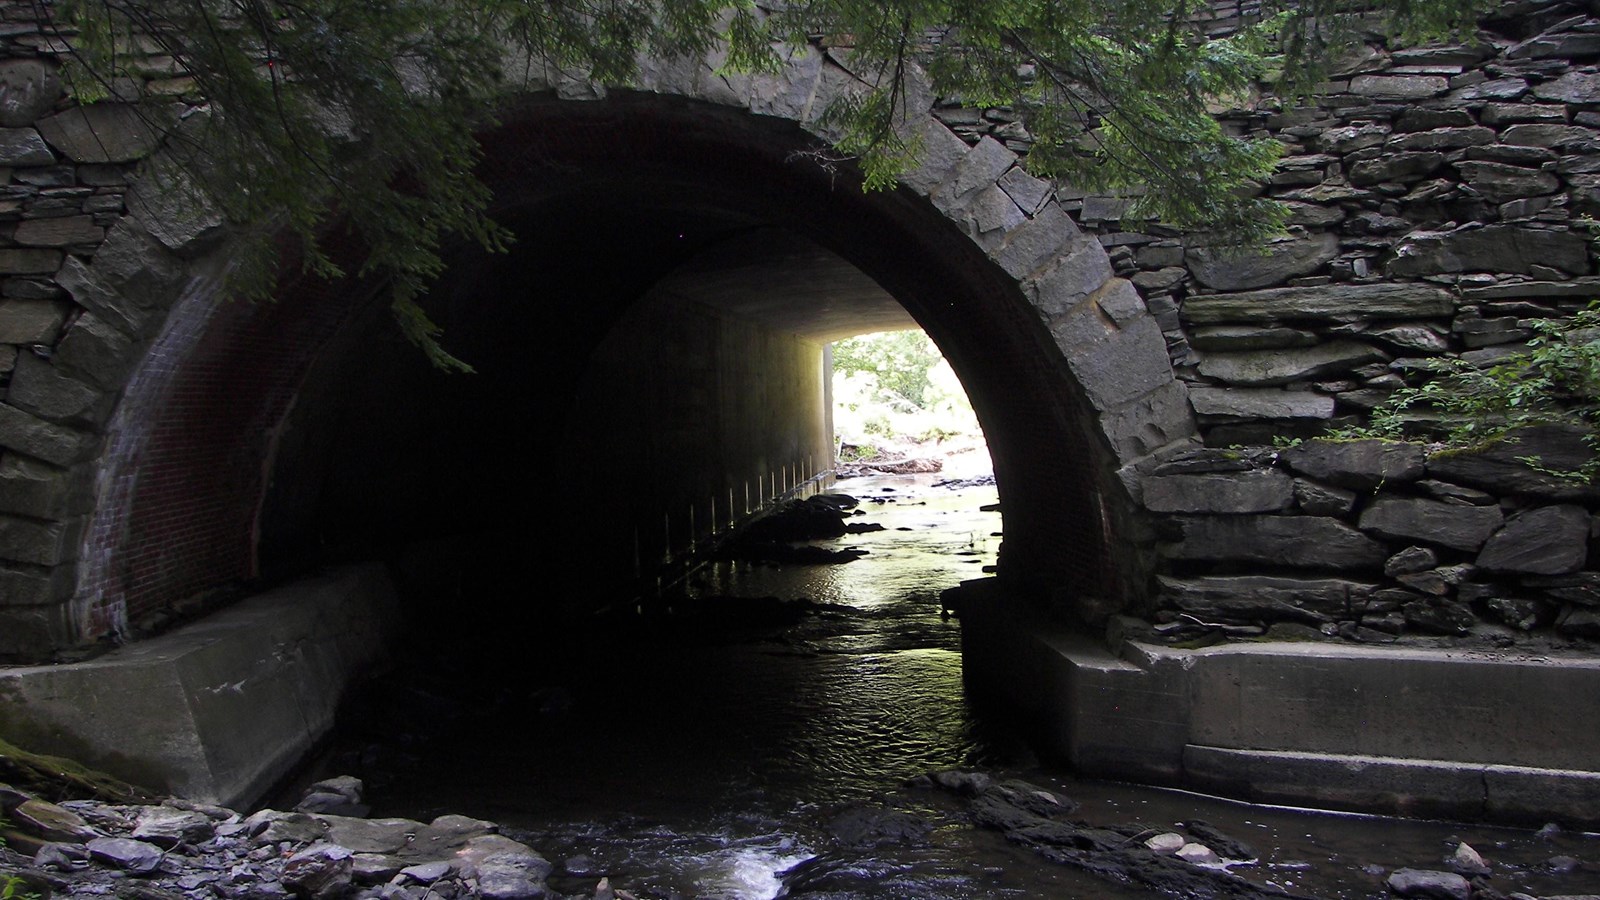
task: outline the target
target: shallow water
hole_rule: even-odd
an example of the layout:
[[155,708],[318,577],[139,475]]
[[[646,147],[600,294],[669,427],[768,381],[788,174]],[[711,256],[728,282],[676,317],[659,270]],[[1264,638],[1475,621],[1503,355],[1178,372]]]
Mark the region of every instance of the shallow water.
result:
[[[552,886],[567,894],[587,893],[601,876],[640,895],[762,900],[779,896],[879,898],[1151,897],[1151,893],[1052,865],[965,822],[954,797],[900,787],[907,778],[933,770],[973,766],[1050,786],[1083,804],[1077,818],[1099,823],[1139,821],[1159,827],[1198,817],[1260,849],[1261,861],[1235,873],[1309,897],[1383,898],[1382,876],[1395,867],[1439,868],[1454,839],[1465,839],[1495,865],[1497,890],[1550,894],[1600,893],[1600,839],[1566,833],[1549,842],[1525,831],[1264,808],[1178,792],[1086,780],[1039,769],[1016,736],[969,705],[963,694],[958,623],[941,617],[939,592],[993,564],[1001,528],[994,487],[937,488],[935,475],[847,480],[838,489],[862,498],[860,520],[883,524],[886,530],[823,543],[869,550],[864,560],[843,565],[778,567],[735,562],[714,563],[692,579],[691,597],[805,599],[823,605],[799,616],[742,615],[738,603],[683,604],[681,609],[546,638],[522,665],[485,671],[462,659],[434,661],[423,687],[414,679],[375,706],[390,706],[385,726],[347,730],[325,766],[367,776],[374,814],[423,818],[454,811],[500,822],[558,863]],[[847,804],[885,799],[933,825],[926,846],[850,851],[837,848],[825,825]],[[1574,873],[1553,876],[1540,867],[1558,853],[1578,857],[1585,865]]]

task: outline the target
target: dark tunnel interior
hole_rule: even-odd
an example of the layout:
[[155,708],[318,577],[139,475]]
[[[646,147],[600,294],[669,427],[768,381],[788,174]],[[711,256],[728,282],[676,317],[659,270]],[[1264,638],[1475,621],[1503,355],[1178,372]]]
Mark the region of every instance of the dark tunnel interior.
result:
[[749,493],[770,496],[827,468],[831,450],[822,349],[830,340],[886,328],[924,326],[960,376],[989,438],[1001,491],[1027,469],[1036,473],[1027,492],[1007,497],[1001,576],[1059,586],[1100,579],[1102,521],[1090,465],[1061,465],[1062,455],[1085,441],[1085,418],[1038,347],[1044,332],[1008,279],[948,220],[904,190],[872,194],[792,154],[802,137],[791,124],[736,123],[649,106],[619,110],[597,104],[583,110],[510,119],[489,142],[489,180],[501,201],[495,216],[517,236],[508,254],[459,248],[425,302],[450,351],[477,370],[468,375],[440,373],[397,334],[380,292],[341,328],[306,374],[279,435],[259,519],[259,570],[264,579],[283,579],[321,564],[364,559],[389,560],[414,609],[469,602],[511,631],[553,614],[591,611],[648,590],[662,562],[745,506]]

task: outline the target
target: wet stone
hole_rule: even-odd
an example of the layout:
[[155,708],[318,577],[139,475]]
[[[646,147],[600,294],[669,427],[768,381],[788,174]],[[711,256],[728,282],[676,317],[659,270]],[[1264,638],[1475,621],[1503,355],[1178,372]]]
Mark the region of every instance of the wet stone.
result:
[[1463,842],[1458,844],[1446,861],[1447,865],[1454,871],[1465,876],[1489,875],[1491,870],[1489,866],[1475,849],[1467,843]]
[[281,883],[296,895],[309,900],[331,900],[344,894],[353,883],[353,852],[346,847],[319,842],[291,856],[284,865]]
[[114,838],[105,837],[92,839],[86,845],[92,859],[134,874],[144,874],[152,872],[160,865],[164,855],[162,849],[152,844],[126,838]]
[[1392,873],[1386,883],[1390,891],[1403,898],[1421,898],[1425,900],[1470,900],[1471,886],[1465,878],[1455,873],[1401,868]]
[[399,873],[411,881],[422,884],[432,884],[449,875],[453,870],[452,863],[445,861],[434,861],[405,868]]
[[180,810],[167,807],[148,807],[140,812],[132,836],[169,849],[181,843],[200,843],[210,838],[215,830],[210,818],[201,812]]
[[1188,843],[1187,839],[1182,835],[1169,832],[1153,836],[1145,841],[1145,846],[1155,853],[1165,855],[1174,854]]
[[932,826],[920,818],[904,811],[884,806],[863,804],[847,808],[836,815],[826,824],[827,831],[841,846],[856,849],[896,846],[915,846],[923,844],[932,830]]
[[80,815],[58,805],[34,798],[30,798],[11,810],[9,816],[15,824],[28,833],[47,841],[81,843],[100,836]]
[[1174,855],[1185,862],[1195,865],[1216,865],[1221,861],[1216,853],[1210,848],[1202,844],[1191,842],[1187,843],[1176,851]]
[[246,818],[243,823],[257,845],[284,843],[307,843],[321,839],[327,831],[327,825],[309,815],[302,813],[263,810]]

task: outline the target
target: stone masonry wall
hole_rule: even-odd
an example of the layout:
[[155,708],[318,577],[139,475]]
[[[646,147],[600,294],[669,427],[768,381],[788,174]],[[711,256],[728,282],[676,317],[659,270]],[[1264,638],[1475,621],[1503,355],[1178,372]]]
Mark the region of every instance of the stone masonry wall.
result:
[[[1136,490],[1158,519],[1165,562],[1155,593],[1157,631],[1188,639],[1204,633],[1335,634],[1361,641],[1389,641],[1404,633],[1460,635],[1487,620],[1515,631],[1550,630],[1565,638],[1600,638],[1600,563],[1595,491],[1538,473],[1518,460],[1533,455],[1556,467],[1579,463],[1588,453],[1577,435],[1547,427],[1475,454],[1430,453],[1416,445],[1312,440],[1281,452],[1276,445],[1356,423],[1400,386],[1419,383],[1423,360],[1447,357],[1485,365],[1525,347],[1532,321],[1569,315],[1599,297],[1592,218],[1600,211],[1600,23],[1584,3],[1519,2],[1484,21],[1475,41],[1460,46],[1390,47],[1376,34],[1339,64],[1315,105],[1283,106],[1269,98],[1220,115],[1235,133],[1274,137],[1284,144],[1284,158],[1262,191],[1290,205],[1290,233],[1257,255],[1230,255],[1155,223],[1123,221],[1131,198],[1060,191],[1066,209],[1107,247],[1116,272],[1137,285],[1164,332],[1175,369],[1188,388],[1205,447],[1174,451],[1140,467]],[[1025,153],[1027,131],[1003,111],[951,107],[935,113],[969,141],[988,134]],[[1252,13],[1246,3],[1214,3],[1210,30],[1227,31]]]
[[[1507,5],[1468,46],[1397,49],[1377,37],[1341,65],[1317,105],[1285,108],[1268,99],[1220,114],[1229,127],[1282,139],[1287,156],[1264,190],[1292,204],[1291,232],[1258,255],[1230,258],[1163,226],[1124,220],[1129,198],[1046,190],[1013,166],[1029,135],[1006,111],[939,106],[933,157],[907,184],[971,237],[1031,298],[1093,409],[1129,493],[1147,512],[1160,559],[1143,612],[1168,634],[1302,632],[1378,641],[1409,632],[1458,634],[1481,626],[1600,638],[1600,573],[1590,561],[1597,493],[1535,473],[1517,459],[1540,451],[1557,464],[1586,452],[1574,435],[1547,429],[1481,454],[1429,455],[1416,446],[1312,441],[1280,452],[1273,439],[1310,436],[1361,418],[1390,392],[1419,378],[1417,360],[1447,356],[1491,361],[1528,338],[1530,320],[1568,315],[1600,292],[1587,218],[1600,208],[1600,25],[1583,4],[1528,0]],[[204,472],[174,467],[160,486],[138,480],[144,454],[211,438],[232,383],[272,394],[266,412],[291,401],[293,368],[319,346],[320,325],[285,346],[268,324],[216,328],[217,222],[133,177],[158,137],[125,103],[75,107],[62,91],[54,58],[68,48],[28,3],[0,0],[0,528],[0,656],[63,647],[119,627],[129,616],[126,547],[141,546],[139,604],[174,605],[249,571],[251,502],[263,469],[257,451],[222,456]],[[843,79],[815,48],[785,81],[733,83],[683,72],[685,88],[649,87],[808,123],[814,94]],[[169,97],[178,117],[191,108],[173,61],[148,55],[122,92]],[[164,419],[193,427],[152,433],[127,381],[135,369],[172,387],[137,394],[195,407]],[[208,359],[229,371],[199,371],[155,335],[223,334]],[[134,491],[169,490],[184,497],[159,524],[122,516]],[[1221,33],[1253,13],[1247,2],[1217,2],[1206,27]],[[1079,230],[1098,238],[1108,257],[1082,251]],[[229,379],[192,394],[186,384]]]

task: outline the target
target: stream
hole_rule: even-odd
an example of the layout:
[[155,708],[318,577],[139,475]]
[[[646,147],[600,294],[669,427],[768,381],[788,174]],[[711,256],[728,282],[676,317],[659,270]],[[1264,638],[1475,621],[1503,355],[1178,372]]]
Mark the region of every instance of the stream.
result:
[[[1466,840],[1492,865],[1494,889],[1538,896],[1600,894],[1600,837],[1255,806],[1171,790],[1080,779],[1039,765],[1015,732],[967,703],[962,685],[959,622],[941,616],[939,593],[993,565],[1002,525],[994,486],[918,475],[865,477],[840,482],[836,489],[861,500],[851,522],[875,523],[884,529],[816,543],[868,551],[850,564],[784,566],[719,560],[696,572],[676,608],[528,638],[525,661],[485,660],[428,646],[363,692],[329,748],[304,779],[348,773],[365,778],[372,815],[427,819],[449,812],[491,819],[556,863],[550,886],[568,896],[592,896],[599,879],[641,898],[1072,898],[1172,896],[1054,864],[970,821],[960,797],[905,782],[924,773],[961,768],[1030,781],[1079,802],[1074,818],[1097,823],[1149,823],[1157,830],[1199,818],[1258,849],[1259,860],[1230,870],[1259,884],[1318,898],[1385,898],[1384,876],[1397,867],[1439,869],[1457,842]],[[861,809],[902,812],[925,827],[913,840],[863,848],[841,837],[841,818]]]

